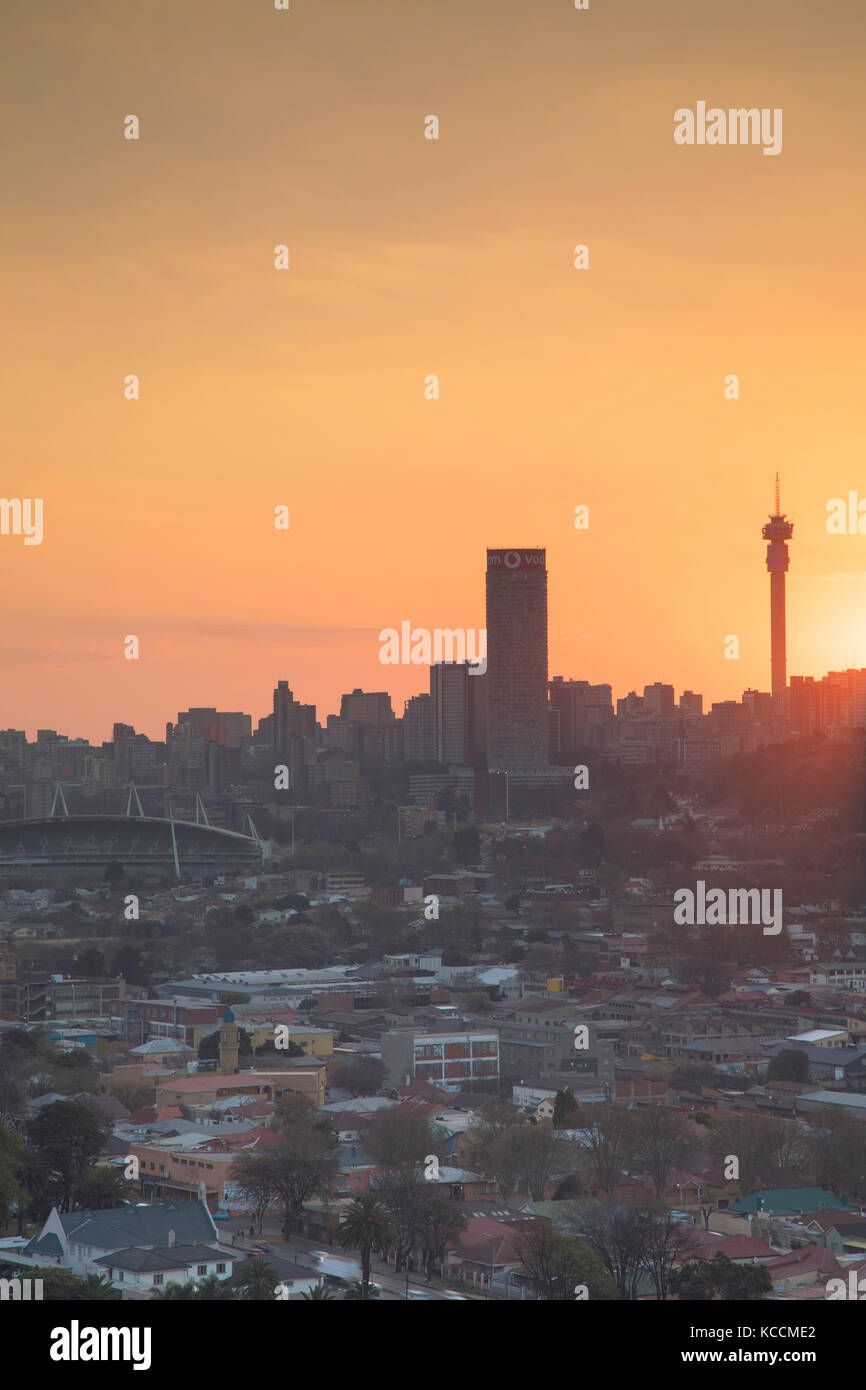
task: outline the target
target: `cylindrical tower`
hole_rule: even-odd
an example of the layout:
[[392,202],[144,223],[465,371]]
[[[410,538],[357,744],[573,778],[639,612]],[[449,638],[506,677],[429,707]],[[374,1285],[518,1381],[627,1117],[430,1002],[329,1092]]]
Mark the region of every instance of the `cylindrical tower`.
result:
[[770,577],[771,605],[771,686],[773,697],[783,699],[787,686],[786,663],[786,573],[790,564],[787,543],[793,533],[793,523],[786,520],[780,509],[780,492],[779,477],[777,473],[775,487],[775,511],[761,533],[767,542],[766,564]]

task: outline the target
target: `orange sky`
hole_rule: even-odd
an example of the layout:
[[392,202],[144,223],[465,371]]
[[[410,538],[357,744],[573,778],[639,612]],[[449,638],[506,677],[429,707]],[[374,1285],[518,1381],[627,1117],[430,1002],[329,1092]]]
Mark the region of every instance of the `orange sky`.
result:
[[[860,0],[653,4],[643,0],[593,0],[585,13],[560,0],[368,0],[294,0],[288,13],[259,0],[154,0],[145,6],[7,0],[0,104],[8,156],[4,190],[3,496],[44,498],[44,544],[0,535],[3,612],[0,725],[104,738],[117,718],[153,735],[191,703],[266,714],[278,678],[326,716],[352,686],[390,689],[398,714],[406,696],[426,687],[426,670],[380,666],[378,630],[394,625],[483,627],[486,546],[547,546],[550,581],[550,673],[612,683],[615,695],[660,679],[719,700],[769,685],[769,588],[761,536],[777,467],[794,532],[788,588],[789,674],[866,664],[866,539],[826,534],[826,500],[866,486],[862,455],[865,8]],[[784,145],[776,159],[753,147],[680,147],[673,142],[674,110],[707,104],[783,108]],[[576,243],[590,245],[590,271],[571,268]],[[123,400],[126,374],[141,376],[141,400]],[[291,270],[273,270],[273,247],[290,246]],[[123,660],[123,637],[139,635],[141,660]],[[290,506],[290,531],[274,531],[273,507]],[[142,121],[138,143],[121,135],[127,113]],[[739,374],[741,400],[724,400],[726,374]],[[427,374],[439,374],[441,399],[423,399]],[[424,117],[439,115],[440,140],[424,140]],[[590,506],[590,531],[573,528],[578,503]],[[739,635],[740,661],[724,660],[726,635]]]

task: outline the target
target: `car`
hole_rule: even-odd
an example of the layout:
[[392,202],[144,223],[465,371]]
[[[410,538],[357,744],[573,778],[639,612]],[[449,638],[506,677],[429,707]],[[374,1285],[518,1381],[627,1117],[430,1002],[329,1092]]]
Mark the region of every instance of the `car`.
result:
[[418,1289],[409,1289],[407,1293],[403,1294],[402,1297],[411,1301],[426,1300],[431,1298],[432,1294],[426,1290]]
[[217,1210],[212,1213],[213,1221],[226,1221],[230,1219],[232,1213],[222,1210]]
[[246,1258],[261,1257],[270,1252],[270,1247],[266,1246],[255,1246],[246,1253]]
[[439,1294],[440,1298],[448,1300],[461,1301],[468,1301],[465,1296],[454,1291],[446,1290],[441,1290]]

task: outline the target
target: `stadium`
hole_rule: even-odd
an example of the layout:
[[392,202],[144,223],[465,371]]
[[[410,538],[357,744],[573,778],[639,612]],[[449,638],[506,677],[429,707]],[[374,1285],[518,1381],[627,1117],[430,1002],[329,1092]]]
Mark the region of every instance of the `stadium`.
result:
[[64,815],[0,822],[0,878],[60,875],[81,878],[103,877],[109,864],[119,864],[128,876],[181,880],[258,871],[269,849],[250,822],[251,835],[210,826],[205,820],[190,821],[128,814],[124,815]]

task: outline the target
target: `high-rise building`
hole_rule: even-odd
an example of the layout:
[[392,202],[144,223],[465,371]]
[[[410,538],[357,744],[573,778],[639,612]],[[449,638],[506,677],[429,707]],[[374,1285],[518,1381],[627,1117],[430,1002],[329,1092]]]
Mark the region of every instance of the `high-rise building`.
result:
[[366,692],[356,687],[351,693],[342,695],[340,716],[341,720],[359,724],[380,727],[393,721],[395,717],[392,707],[390,695],[386,692]]
[[612,690],[609,684],[594,685],[585,681],[566,680],[560,676],[554,676],[549,685],[550,708],[559,715],[558,748],[564,755],[586,745],[601,747],[608,741],[613,722]]
[[697,716],[701,716],[703,712],[703,695],[689,691],[683,691],[679,700],[679,710],[684,715]]
[[276,752],[284,752],[288,749],[290,738],[294,736],[316,740],[316,705],[304,705],[295,700],[287,681],[279,681],[277,687],[274,691],[273,705],[272,746]]
[[483,675],[472,675],[468,662],[438,662],[430,667],[430,693],[432,697],[436,761],[447,766],[461,766],[469,764],[475,760],[478,716],[476,706],[483,693]]
[[643,699],[645,713],[651,716],[666,716],[673,715],[675,711],[675,703],[674,686],[657,682],[652,685],[645,685]]
[[428,694],[423,693],[406,700],[403,719],[404,739],[404,755],[407,762],[431,762],[435,760],[436,746],[432,697]]
[[547,587],[546,550],[536,549],[487,549],[486,587],[487,667],[487,764],[489,769],[506,771],[549,765]]
[[772,694],[778,703],[784,699],[787,686],[786,665],[786,611],[785,578],[789,565],[787,541],[793,534],[793,523],[788,521],[781,512],[779,478],[777,473],[775,488],[775,512],[762,530],[762,537],[767,540],[766,567],[770,574],[771,596],[771,684]]

